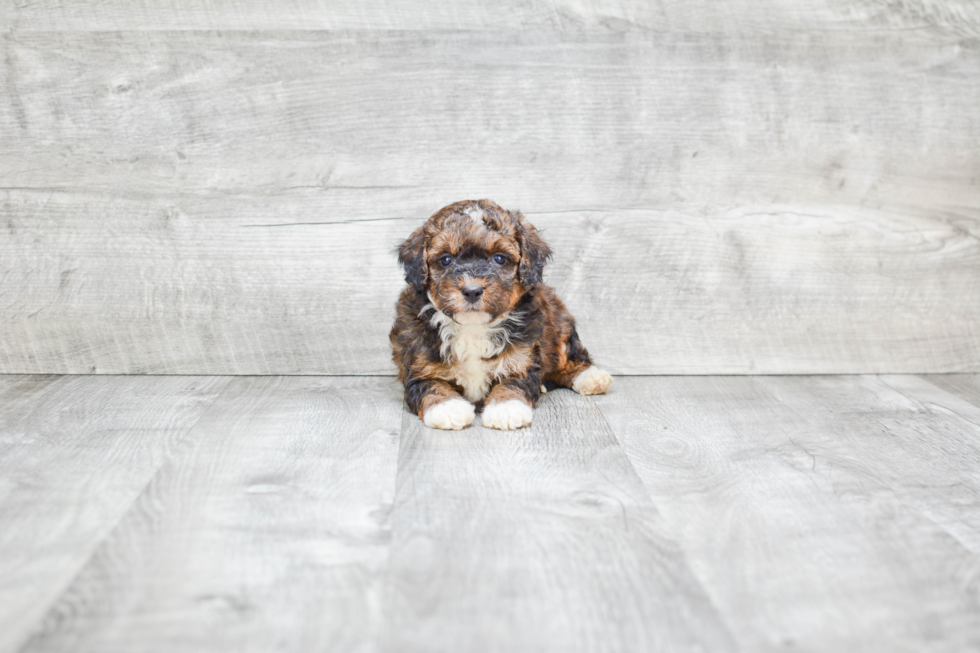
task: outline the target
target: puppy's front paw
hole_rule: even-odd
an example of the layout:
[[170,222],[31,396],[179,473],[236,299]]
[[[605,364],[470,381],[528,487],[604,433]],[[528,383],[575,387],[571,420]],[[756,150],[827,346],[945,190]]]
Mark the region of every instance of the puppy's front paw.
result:
[[575,378],[572,385],[572,389],[576,392],[583,395],[592,395],[605,393],[611,385],[613,380],[611,375],[593,366],[590,367],[578,374]]
[[505,430],[517,429],[530,424],[533,416],[533,408],[519,399],[511,399],[500,402],[492,402],[485,407],[482,414],[482,423],[484,427]]
[[470,402],[462,398],[452,398],[432,406],[425,411],[423,419],[424,424],[428,427],[449,430],[459,430],[472,423],[475,417],[475,408]]

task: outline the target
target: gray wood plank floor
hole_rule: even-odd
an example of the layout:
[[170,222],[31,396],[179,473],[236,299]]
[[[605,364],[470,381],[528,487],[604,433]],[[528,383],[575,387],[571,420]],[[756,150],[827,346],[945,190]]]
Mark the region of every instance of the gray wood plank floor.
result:
[[980,645],[980,375],[890,376],[702,377],[620,377],[609,396],[581,397],[560,389],[544,396],[531,428],[518,432],[429,430],[404,410],[398,385],[392,378],[304,377],[0,376],[0,651],[655,651],[968,651]]

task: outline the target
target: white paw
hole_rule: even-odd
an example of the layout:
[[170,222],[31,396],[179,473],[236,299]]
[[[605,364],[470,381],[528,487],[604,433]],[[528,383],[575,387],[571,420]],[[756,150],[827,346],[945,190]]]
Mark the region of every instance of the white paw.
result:
[[592,395],[605,393],[611,385],[613,380],[611,375],[593,366],[590,367],[578,374],[574,380],[571,388],[576,392],[583,395]]
[[532,420],[533,408],[519,399],[512,399],[501,402],[492,402],[485,407],[482,414],[482,423],[484,427],[505,430],[517,429],[530,424]]
[[472,423],[475,417],[475,408],[469,401],[457,397],[441,402],[430,407],[424,414],[423,421],[425,425],[431,428],[450,430],[459,430]]

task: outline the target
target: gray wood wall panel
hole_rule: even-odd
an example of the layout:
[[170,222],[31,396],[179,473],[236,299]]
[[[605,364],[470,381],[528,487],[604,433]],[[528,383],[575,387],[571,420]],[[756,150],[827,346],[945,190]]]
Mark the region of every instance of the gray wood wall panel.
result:
[[709,31],[794,31],[820,25],[827,29],[940,29],[975,35],[980,33],[980,11],[972,0],[817,0],[805,3],[794,0],[767,0],[718,3],[707,0],[616,0],[600,3],[577,0],[509,0],[494,3],[466,0],[445,4],[425,4],[415,0],[388,0],[366,3],[355,0],[292,0],[287,3],[250,2],[241,0],[142,0],[127,2],[100,0],[70,4],[44,0],[30,3],[7,4],[0,9],[0,23],[21,30],[40,30],[283,29],[315,30],[328,29],[521,29],[579,30],[583,29]]
[[162,465],[172,457],[229,379],[197,377],[47,377],[5,377],[0,384],[0,575],[0,651],[16,651],[40,624],[46,612],[90,559],[100,542],[114,529]]
[[[9,231],[0,252],[6,265],[4,297],[13,310],[0,330],[0,365],[14,373],[43,369],[64,373],[393,374],[387,337],[402,281],[392,250],[421,221],[397,218],[349,222],[328,213],[319,198],[261,199],[247,203],[213,197],[201,201],[178,198],[106,199],[97,195],[11,191],[6,194]],[[970,233],[971,217],[947,215],[927,217],[844,206],[801,213],[795,207],[749,207],[702,216],[673,210],[528,213],[557,251],[545,279],[556,287],[577,318],[582,339],[598,362],[615,373],[807,373],[966,370],[980,368],[980,240]],[[320,222],[303,223],[304,215],[323,212]]]
[[[525,210],[558,250],[549,280],[563,292],[595,357],[617,373],[943,372],[980,370],[980,183],[980,47],[969,35],[977,14],[973,5],[839,3],[808,7],[784,1],[745,13],[669,2],[653,10],[624,2],[607,10],[585,3],[515,4],[523,31],[474,6],[462,6],[446,25],[433,9],[403,31],[386,31],[380,16],[399,17],[395,2],[376,10],[298,4],[281,13],[282,28],[314,12],[328,22],[317,31],[272,31],[277,22],[250,31],[206,32],[190,28],[223,24],[245,29],[269,10],[263,3],[93,4],[91,12],[57,13],[43,5],[7,9],[0,109],[0,231],[1,372],[88,372],[389,374],[385,336],[400,283],[390,249],[433,210],[455,199],[485,197]],[[142,24],[190,31],[138,31]],[[426,33],[427,15],[443,30]]]
[[746,203],[855,203],[933,208],[976,205],[980,119],[974,109],[980,99],[980,45],[953,36],[835,33],[815,31],[785,35],[504,32],[451,32],[428,36],[414,32],[8,33],[3,36],[6,95],[0,115],[3,138],[0,172],[4,187],[95,189],[113,195],[134,191],[259,195],[297,190],[326,194],[352,187],[383,191],[363,198],[359,215],[425,215],[457,198],[488,196],[530,211],[605,208],[737,206]]

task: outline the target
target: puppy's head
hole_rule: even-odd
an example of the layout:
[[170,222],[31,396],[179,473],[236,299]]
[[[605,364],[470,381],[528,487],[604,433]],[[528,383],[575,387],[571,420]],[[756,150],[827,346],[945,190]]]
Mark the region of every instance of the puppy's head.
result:
[[550,255],[550,250],[532,225],[526,222],[520,212],[506,210],[489,200],[468,200],[449,205],[438,211],[399,247],[399,260],[406,272],[406,280],[418,292],[425,292],[435,307],[459,323],[469,324],[490,322],[513,308],[524,293],[541,282],[543,269]]

